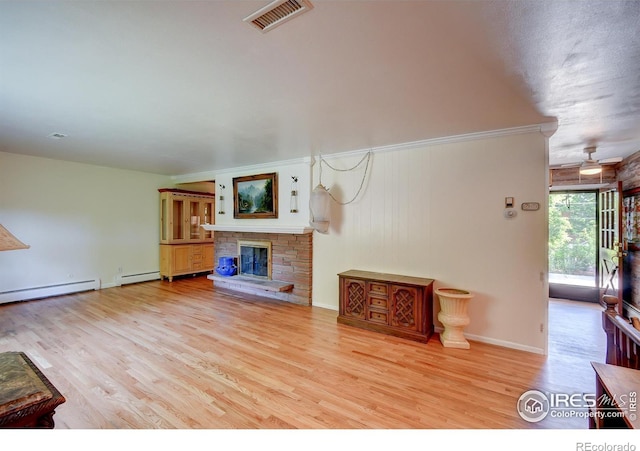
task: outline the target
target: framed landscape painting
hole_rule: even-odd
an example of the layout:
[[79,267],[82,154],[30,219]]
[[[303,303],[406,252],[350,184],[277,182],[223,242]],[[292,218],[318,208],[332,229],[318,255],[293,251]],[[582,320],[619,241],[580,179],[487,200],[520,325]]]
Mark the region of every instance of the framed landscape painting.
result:
[[278,192],[277,173],[268,173],[266,174],[238,177],[233,178],[234,210],[234,218],[278,218]]

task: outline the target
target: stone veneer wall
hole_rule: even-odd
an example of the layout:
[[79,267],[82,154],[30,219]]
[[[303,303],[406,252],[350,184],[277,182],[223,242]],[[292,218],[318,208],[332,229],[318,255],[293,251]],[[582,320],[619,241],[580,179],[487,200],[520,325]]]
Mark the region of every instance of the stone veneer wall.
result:
[[[578,167],[571,168],[554,168],[549,170],[551,186],[555,187],[584,185],[599,184],[601,179],[600,175],[584,176],[580,176]],[[616,165],[607,165],[603,167],[602,178],[602,183],[613,183],[617,180]]]
[[231,278],[229,283],[215,281],[214,285],[219,287],[232,289],[300,304],[311,305],[312,301],[312,233],[300,234],[238,232],[218,231],[214,233],[215,255],[215,261],[216,267],[220,257],[238,256],[237,240],[255,240],[270,241],[272,245],[272,279],[294,284],[292,292],[271,292],[242,287],[233,284]]
[[[640,251],[629,251],[625,259],[624,274],[625,279],[630,279],[625,281],[625,285],[631,287],[632,294],[631,299],[625,299],[640,309]],[[640,187],[640,152],[637,152],[632,155],[624,159],[618,166],[618,180],[622,182],[622,190],[626,191]]]
[[624,159],[617,167],[617,179],[623,182],[623,190],[626,191],[631,189],[640,187],[640,151]]

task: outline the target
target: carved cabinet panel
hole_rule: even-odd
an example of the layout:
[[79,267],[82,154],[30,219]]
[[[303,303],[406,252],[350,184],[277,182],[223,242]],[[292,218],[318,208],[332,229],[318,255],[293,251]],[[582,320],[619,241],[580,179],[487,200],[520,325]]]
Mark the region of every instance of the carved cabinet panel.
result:
[[345,284],[344,315],[355,318],[362,319],[365,317],[365,304],[366,300],[365,283],[360,280],[356,280],[346,279]]
[[416,287],[406,286],[392,285],[391,316],[391,325],[417,331],[419,327],[422,314],[421,309],[420,294]]
[[433,327],[432,290],[433,280],[414,277],[354,270],[339,274],[339,289],[340,293],[338,322],[340,323],[419,341],[426,342],[433,333]]

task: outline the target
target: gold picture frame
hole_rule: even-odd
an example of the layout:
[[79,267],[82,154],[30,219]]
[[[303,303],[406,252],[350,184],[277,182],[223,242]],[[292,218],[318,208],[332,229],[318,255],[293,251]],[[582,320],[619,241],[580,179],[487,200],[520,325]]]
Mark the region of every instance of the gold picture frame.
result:
[[278,218],[278,187],[277,172],[256,175],[237,177],[233,178],[234,214],[234,218],[240,219],[257,218]]

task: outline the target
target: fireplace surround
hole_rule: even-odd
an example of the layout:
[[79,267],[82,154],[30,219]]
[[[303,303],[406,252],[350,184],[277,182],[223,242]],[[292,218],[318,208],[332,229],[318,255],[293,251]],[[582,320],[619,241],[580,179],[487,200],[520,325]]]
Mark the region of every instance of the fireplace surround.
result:
[[[275,291],[267,289],[261,289],[258,283],[250,283],[256,281],[260,282],[270,280],[265,277],[256,277],[252,274],[247,277],[221,277],[209,276],[213,281],[214,287],[223,288],[282,300],[298,304],[311,305],[312,297],[312,230],[306,229],[283,229],[272,232],[264,231],[255,232],[244,229],[240,231],[235,228],[231,230],[221,230],[221,226],[216,225],[214,231],[215,258],[233,256],[242,258],[238,242],[263,243],[269,243],[271,248],[270,270],[271,274],[271,281],[285,284],[293,287],[285,291]],[[238,264],[240,268],[241,263],[239,258]],[[243,278],[249,282],[243,283]]]
[[272,279],[272,259],[271,255],[272,251],[271,241],[264,240],[256,241],[238,240],[237,250],[238,260],[238,275],[260,278],[270,280]]

